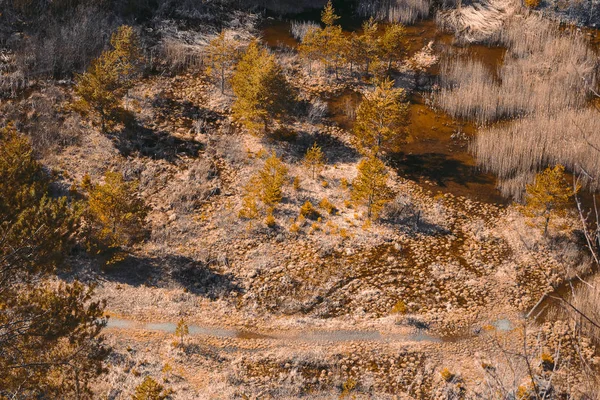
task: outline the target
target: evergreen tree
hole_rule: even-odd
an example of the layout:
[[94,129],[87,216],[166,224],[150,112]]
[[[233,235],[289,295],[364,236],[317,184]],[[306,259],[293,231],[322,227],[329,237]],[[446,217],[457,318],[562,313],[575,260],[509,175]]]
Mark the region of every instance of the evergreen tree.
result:
[[395,23],[393,24],[387,25],[383,34],[380,39],[380,45],[381,57],[385,60],[387,60],[387,70],[390,71],[393,62],[398,61],[402,58],[407,47],[406,36],[406,28],[401,24]]
[[358,166],[358,174],[352,183],[352,197],[354,201],[367,207],[367,215],[368,219],[377,218],[384,205],[392,198],[391,190],[387,184],[387,171],[383,162],[374,156],[362,159]]
[[169,398],[173,391],[169,389],[165,389],[164,387],[149,376],[147,376],[140,385],[135,388],[135,392],[132,396],[132,400],[165,400]]
[[363,23],[362,27],[363,31],[361,35],[359,36],[361,52],[365,62],[365,74],[368,75],[371,66],[378,62],[380,51],[377,34],[378,30],[378,25],[372,16],[371,18]]
[[116,122],[115,111],[118,110],[121,98],[130,85],[131,80],[135,75],[139,67],[141,57],[137,37],[132,28],[128,26],[122,26],[111,37],[111,50],[105,51],[93,62],[85,73],[76,77],[75,93],[79,96],[79,100],[75,103],[75,108],[84,115],[93,112],[98,114],[102,131],[106,132],[108,126]]
[[0,130],[0,252],[0,398],[80,398],[90,394],[89,383],[104,372],[103,361],[107,355],[100,333],[106,322],[102,317],[104,306],[102,302],[91,301],[93,291],[78,282],[57,284],[51,274],[57,269],[64,267],[64,256],[71,248],[78,225],[78,208],[65,198],[53,199],[48,192],[49,177],[45,177],[40,164],[34,159],[28,140],[17,133],[11,126]]
[[321,20],[326,27],[330,27],[335,25],[335,24],[340,18],[339,16],[335,14],[335,11],[331,0],[329,0],[321,14]]
[[323,153],[321,148],[315,142],[311,148],[309,148],[305,155],[304,160],[304,164],[311,172],[312,178],[315,179],[318,172],[322,169],[324,165],[325,157]]
[[341,26],[328,26],[321,31],[321,38],[318,42],[322,48],[319,53],[322,57],[322,61],[329,67],[333,67],[336,75],[336,79],[340,78],[338,74],[339,66],[346,61],[349,43],[346,37],[343,33]]
[[219,35],[210,41],[206,51],[208,55],[209,62],[211,63],[211,70],[208,72],[213,72],[217,75],[220,82],[220,87],[221,93],[225,93],[225,84],[230,70],[235,64],[237,58],[236,43],[234,40],[227,38],[223,30]]
[[288,170],[284,163],[274,153],[266,160],[263,167],[258,174],[261,191],[260,196],[261,201],[267,206],[271,207],[278,203],[282,200],[282,191],[283,185],[287,177]]
[[320,28],[310,28],[304,37],[303,40],[298,49],[298,51],[301,57],[309,62],[309,73],[312,73],[312,65],[315,61],[319,61],[323,58],[322,51],[325,46],[321,43],[323,38],[322,31]]
[[258,200],[264,205],[264,209],[269,215],[273,213],[275,205],[282,200],[282,190],[287,177],[288,170],[284,163],[277,157],[275,153],[272,153],[258,173],[251,178],[245,188],[245,194],[242,200],[242,207],[239,213],[240,218],[253,219],[259,216]]
[[288,84],[279,65],[276,61],[274,56],[265,49],[260,47],[256,42],[252,42],[238,64],[231,81],[236,99],[232,107],[233,116],[252,132],[267,131],[272,120],[283,117],[290,108],[293,101],[293,90]]
[[359,106],[357,110],[356,122],[354,126],[354,134],[360,150],[366,154],[379,155],[383,147],[392,139],[404,133],[404,128],[407,123],[408,108],[408,104],[404,101],[405,97],[403,90],[394,88],[394,81],[386,79],[380,82],[373,92],[366,94],[364,99]]
[[532,218],[543,218],[544,223],[543,228],[544,236],[547,235],[549,225],[553,216],[561,217],[565,215],[567,211],[572,205],[572,198],[578,191],[579,187],[574,188],[569,186],[566,181],[564,175],[564,166],[557,165],[553,168],[548,168],[542,172],[538,173],[533,184],[527,185],[523,210],[524,214]]
[[179,337],[180,339],[180,346],[183,347],[184,343],[184,337],[188,335],[189,335],[189,330],[188,326],[183,318],[181,318],[177,325],[175,332],[175,335]]
[[138,185],[136,181],[126,183],[120,173],[108,171],[104,177],[104,183],[92,186],[89,191],[87,216],[89,232],[88,243],[91,250],[97,253],[107,252],[117,252],[108,262],[117,261],[123,254],[119,252],[124,247],[130,246],[140,241],[144,238],[146,230],[144,226],[148,210],[142,199],[138,196],[137,189]]

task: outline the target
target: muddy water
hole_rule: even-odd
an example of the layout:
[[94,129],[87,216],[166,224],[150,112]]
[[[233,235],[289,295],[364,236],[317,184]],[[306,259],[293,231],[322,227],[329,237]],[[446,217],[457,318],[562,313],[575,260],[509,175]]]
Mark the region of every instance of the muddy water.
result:
[[[400,175],[418,182],[434,192],[450,193],[489,203],[505,204],[509,201],[502,197],[496,186],[496,179],[493,175],[483,172],[478,168],[475,160],[469,151],[469,144],[478,131],[472,123],[457,120],[430,106],[427,101],[430,93],[415,91],[410,95],[410,121],[407,141],[397,146],[398,151],[390,155],[390,165],[396,169]],[[448,57],[468,57],[479,61],[489,69],[493,76],[498,76],[498,69],[502,64],[506,50],[501,48],[472,45],[464,47],[454,46],[453,35],[438,31],[434,20],[428,20],[406,27],[409,57],[431,42],[434,43],[435,52],[441,55],[441,62]],[[328,101],[330,117],[338,126],[351,131],[354,117],[353,111],[360,102],[361,95],[348,89]],[[291,35],[291,22],[285,21],[269,20],[262,29],[263,39],[271,48],[294,48],[299,44]],[[429,80],[435,80],[440,68],[439,64],[429,71]]]

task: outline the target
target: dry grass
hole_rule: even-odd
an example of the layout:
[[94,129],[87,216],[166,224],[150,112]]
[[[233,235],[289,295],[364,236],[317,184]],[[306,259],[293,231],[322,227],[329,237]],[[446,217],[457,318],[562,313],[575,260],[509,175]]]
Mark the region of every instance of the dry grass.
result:
[[519,198],[526,183],[543,167],[560,163],[577,172],[587,171],[588,178],[600,176],[599,152],[593,147],[600,145],[594,137],[600,126],[597,111],[585,110],[590,100],[590,89],[597,84],[598,55],[590,48],[584,35],[573,31],[562,31],[558,25],[535,14],[515,15],[505,18],[501,29],[484,30],[478,41],[508,48],[502,65],[498,65],[497,77],[483,64],[475,60],[455,57],[445,61],[441,68],[441,88],[434,96],[436,103],[454,117],[474,120],[483,125],[504,119],[518,119],[514,122],[497,124],[480,132],[473,146],[477,159],[484,169],[499,175],[502,194]]
[[547,165],[561,164],[578,173],[585,171],[583,175],[585,182],[590,184],[592,189],[599,189],[598,180],[592,181],[589,177],[600,177],[600,139],[597,134],[600,130],[600,117],[596,110],[587,110],[567,110],[552,116],[540,115],[516,121],[506,126],[501,125],[482,130],[474,142],[473,148],[478,161],[485,169],[498,175],[501,181],[501,188],[504,194],[518,197],[524,186],[539,169]]
[[320,28],[319,24],[312,21],[292,21],[291,26],[291,32],[293,37],[298,40],[302,41],[310,29],[315,29]]
[[[589,283],[581,284],[575,291],[573,296],[572,303],[583,314],[597,325],[600,325],[600,279],[596,277]],[[600,329],[588,320],[579,316],[581,315],[573,314],[576,320],[580,321],[582,333],[585,336],[591,339],[596,345],[600,344]]]
[[503,65],[499,67],[497,80],[480,62],[453,58],[442,64],[441,90],[436,96],[437,104],[455,117],[474,119],[482,124],[500,119],[540,113],[554,113],[570,108],[580,108],[585,106],[588,100],[588,88],[597,81],[597,56],[588,46],[586,40],[582,35],[575,33],[561,33],[558,26],[537,16],[515,16],[488,42],[509,48]]
[[372,16],[379,20],[390,22],[398,22],[406,24],[413,23],[419,19],[426,18],[429,14],[430,4],[430,0],[378,0],[374,1],[366,0],[361,0],[358,7],[359,13],[364,16]]
[[459,39],[470,43],[475,42],[480,42],[488,39],[499,32],[502,28],[504,22],[507,18],[515,13],[519,6],[519,2],[511,0],[484,0],[480,2],[475,2],[467,6],[452,8],[446,11],[439,12],[436,16],[436,22],[442,29],[450,31],[456,32]]

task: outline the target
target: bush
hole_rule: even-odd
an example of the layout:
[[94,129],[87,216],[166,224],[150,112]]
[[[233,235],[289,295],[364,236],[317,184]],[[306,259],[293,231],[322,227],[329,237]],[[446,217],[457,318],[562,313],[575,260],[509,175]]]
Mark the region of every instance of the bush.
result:
[[307,201],[301,206],[300,211],[300,215],[304,217],[309,219],[316,220],[320,215],[319,213],[314,207],[310,201]]
[[323,198],[319,204],[319,207],[325,210],[328,214],[332,214],[332,215],[336,213],[337,209],[327,198]]
[[88,191],[88,207],[86,215],[88,248],[96,254],[106,253],[113,253],[108,263],[118,261],[123,255],[124,248],[131,246],[143,240],[147,233],[145,226],[145,220],[149,210],[137,193],[138,181],[126,182],[120,173],[109,171],[104,175],[104,183],[85,187]]

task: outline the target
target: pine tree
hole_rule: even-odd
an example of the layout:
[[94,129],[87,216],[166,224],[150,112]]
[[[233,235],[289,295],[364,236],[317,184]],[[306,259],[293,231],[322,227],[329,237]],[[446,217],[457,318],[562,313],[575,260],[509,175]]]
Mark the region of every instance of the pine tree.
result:
[[298,49],[300,57],[308,61],[309,67],[309,73],[312,73],[312,65],[315,61],[319,61],[323,58],[322,51],[325,46],[321,43],[323,39],[322,29],[318,28],[309,29],[304,38]]
[[272,214],[274,210],[275,205],[282,200],[282,190],[287,177],[288,170],[284,163],[277,157],[274,152],[270,157],[265,160],[265,164],[257,174],[251,177],[245,189],[245,194],[242,200],[242,207],[238,215],[241,218],[250,219],[254,219],[258,217],[260,212],[258,205],[259,200],[263,205],[263,211]]
[[346,37],[343,33],[341,26],[328,26],[321,31],[321,38],[318,42],[322,47],[320,53],[322,57],[322,60],[326,65],[334,68],[336,79],[339,78],[338,72],[339,70],[339,66],[345,62],[349,46],[349,43]]
[[543,228],[544,236],[548,234],[548,228],[552,217],[557,217],[564,216],[569,208],[572,204],[572,199],[579,189],[579,187],[574,188],[569,186],[566,181],[564,175],[564,165],[557,165],[553,168],[548,168],[536,175],[534,183],[526,186],[525,203],[523,209],[523,213],[532,218],[543,218],[544,222]]
[[130,85],[131,80],[138,71],[141,57],[137,37],[132,28],[128,26],[122,26],[111,36],[111,50],[105,51],[93,62],[85,73],[76,77],[75,93],[79,96],[79,100],[75,103],[75,108],[83,114],[94,112],[98,114],[102,131],[106,132],[108,126],[116,122],[115,111],[119,108],[120,100],[126,90]]
[[362,159],[358,166],[358,174],[352,183],[352,197],[354,201],[367,207],[367,217],[376,219],[383,207],[392,197],[390,188],[387,184],[387,171],[383,162],[374,156]]
[[321,14],[321,20],[326,27],[330,27],[334,25],[340,18],[339,16],[335,14],[335,11],[331,0],[329,0],[327,4]]
[[249,130],[254,133],[262,131],[267,132],[270,124],[273,119],[281,118],[289,110],[294,98],[292,89],[288,84],[279,65],[276,61],[274,56],[265,49],[260,47],[256,42],[252,42],[238,64],[231,81],[236,99],[232,107],[233,116]]
[[308,149],[306,153],[303,161],[306,168],[308,168],[311,172],[312,178],[315,179],[318,172],[322,169],[324,165],[325,157],[323,153],[321,148],[315,142],[312,147]]
[[236,43],[234,40],[227,38],[223,30],[218,36],[211,40],[206,50],[211,67],[210,72],[216,73],[220,82],[220,87],[221,93],[225,93],[225,85],[230,70],[235,64],[237,57]]
[[184,337],[188,335],[189,335],[189,328],[184,319],[182,318],[181,318],[177,325],[175,332],[175,335],[179,337],[180,339],[180,346],[183,347],[184,345]]
[[377,34],[378,30],[378,24],[372,16],[370,19],[364,22],[362,27],[363,31],[361,35],[359,36],[360,44],[365,63],[365,74],[368,75],[371,66],[379,61],[379,55],[380,51]]
[[391,139],[404,134],[404,128],[407,123],[408,109],[408,104],[404,101],[405,97],[403,90],[394,88],[394,81],[386,79],[380,82],[373,92],[366,94],[364,99],[359,106],[357,110],[356,122],[354,126],[354,134],[360,150],[366,154],[379,155],[382,149]]
[[282,191],[283,185],[287,177],[288,170],[284,163],[274,153],[266,160],[263,167],[258,174],[261,191],[260,196],[261,201],[267,206],[273,206],[282,200]]
[[10,126],[0,130],[0,243],[0,365],[0,398],[71,398],[89,395],[89,383],[104,372],[103,361],[107,355],[100,333],[105,324],[103,316],[104,303],[92,301],[92,290],[78,282],[57,284],[52,275],[55,270],[65,267],[64,256],[74,244],[74,237],[79,225],[79,217],[76,204],[66,198],[55,198],[50,195],[48,187],[50,180],[34,157],[28,140]]
[[149,376],[147,376],[140,385],[135,388],[135,392],[132,396],[132,400],[164,400],[168,399],[173,392],[172,390],[166,389],[152,378]]
[[146,234],[145,221],[148,211],[147,207],[137,193],[138,182],[125,182],[121,173],[107,171],[104,177],[104,183],[92,187],[89,193],[87,215],[89,231],[88,246],[97,253],[108,252],[118,252],[109,262],[117,261],[123,254],[118,251],[125,247],[130,246],[142,240]]
[[354,32],[353,32],[348,40],[347,48],[346,53],[346,59],[350,64],[350,72],[352,73],[354,65],[360,65],[364,61],[366,56],[365,53],[366,52],[365,45],[361,37]]
[[406,36],[406,28],[401,24],[396,23],[387,25],[383,34],[380,39],[380,47],[381,57],[388,62],[387,69],[389,73],[393,62],[401,59],[407,47]]

